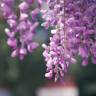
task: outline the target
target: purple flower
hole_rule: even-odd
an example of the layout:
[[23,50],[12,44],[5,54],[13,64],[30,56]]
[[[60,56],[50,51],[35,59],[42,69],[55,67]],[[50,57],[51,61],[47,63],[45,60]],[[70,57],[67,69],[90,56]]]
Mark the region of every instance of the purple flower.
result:
[[[13,1],[15,0],[3,0],[1,4],[1,6],[2,12],[7,23],[9,27],[10,28],[5,28],[6,35],[8,36],[7,44],[11,47],[13,51],[11,55],[13,57],[19,57],[21,60],[24,59],[25,56],[29,51],[30,53],[34,51],[33,50],[37,48],[39,44],[38,43],[33,41],[35,34],[35,30],[38,26],[39,24],[37,20],[34,20],[35,18],[31,18],[31,21],[29,17],[31,16],[32,17],[37,16],[39,14],[39,10],[37,10],[37,8],[30,12],[34,14],[30,14],[29,10],[30,6],[29,2],[30,3],[34,2],[31,0],[27,0],[20,3],[18,7],[20,11],[20,16],[16,15],[18,14],[14,12],[16,11],[14,11],[12,5],[13,7],[14,2]],[[38,11],[33,11],[36,10]],[[34,21],[33,23],[33,19]]]
[[20,5],[19,3],[19,7],[20,11],[26,13],[24,12],[28,11],[29,5],[27,2],[23,1]]
[[47,68],[47,72],[45,75],[46,77],[55,78],[55,80],[62,79],[64,76],[65,72],[67,72],[69,65],[73,63],[76,63],[77,60],[74,58],[79,55],[80,55],[82,59],[82,65],[84,66],[88,64],[88,59],[91,55],[92,57],[92,62],[95,63],[96,63],[96,45],[95,47],[96,43],[96,17],[96,0],[57,0],[47,0],[46,4],[47,8],[45,10],[42,6],[42,10],[41,11],[43,15],[42,18],[45,19],[45,22],[41,25],[48,29],[49,27],[50,26],[54,28],[54,31],[52,28],[51,32],[53,36],[51,37],[50,38],[50,42],[48,46],[44,44],[43,45],[44,50],[43,55],[47,64],[46,63]]
[[[27,53],[32,51],[38,47],[38,43],[34,41],[35,31],[39,24],[37,15],[38,15],[40,11],[42,14],[42,18],[46,21],[41,24],[42,27],[43,25],[45,29],[47,29],[51,26],[52,27],[51,31],[52,37],[50,37],[50,41],[48,45],[44,44],[41,46],[45,49],[43,53],[44,58],[45,58],[47,70],[46,71],[45,77],[52,78],[54,78],[55,81],[60,80],[64,78],[66,72],[67,72],[70,65],[76,63],[77,61],[75,57],[79,55],[82,59],[82,65],[85,66],[89,63],[88,62],[89,57],[92,57],[92,63],[96,63],[96,14],[96,0],[47,0],[38,0],[38,8],[35,9],[30,11],[30,7],[34,0],[28,0],[21,2],[18,6],[18,7],[20,11],[20,16],[17,15],[13,9],[14,0],[2,0],[1,7],[4,17],[9,27],[10,28],[5,28],[6,35],[8,36],[7,44],[11,47],[13,51],[11,55],[13,57],[17,57],[17,56],[22,60]],[[31,21],[30,19],[29,17],[31,17]]]
[[7,41],[7,43],[10,47],[15,48],[17,47],[17,40],[13,38],[9,38]]

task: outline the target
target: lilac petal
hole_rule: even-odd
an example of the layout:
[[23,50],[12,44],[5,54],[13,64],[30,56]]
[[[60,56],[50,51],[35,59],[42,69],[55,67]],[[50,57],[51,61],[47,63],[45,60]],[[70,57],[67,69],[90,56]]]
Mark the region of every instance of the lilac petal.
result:
[[30,44],[29,44],[27,48],[29,52],[31,52],[39,46],[38,43],[34,42]]
[[24,48],[20,48],[19,53],[21,55],[26,55],[27,53],[26,49]]
[[27,20],[28,16],[28,14],[24,13],[20,13],[20,21]]
[[2,0],[3,2],[10,6],[14,3],[14,0]]
[[38,26],[40,24],[37,22],[35,22],[31,28],[30,30],[31,32],[35,30]]
[[11,28],[14,27],[16,27],[17,23],[14,19],[8,19],[7,22]]
[[7,41],[7,43],[10,47],[15,48],[17,47],[17,40],[15,39],[10,39],[10,37]]
[[19,52],[17,48],[16,50],[15,50],[11,53],[11,57],[14,58],[18,56],[18,52]]
[[30,12],[30,14],[33,20],[37,20],[36,16],[38,15],[39,11],[39,9],[37,8],[33,10]]
[[32,4],[34,1],[35,0],[26,0],[28,4]]
[[88,59],[83,59],[82,64],[82,66],[86,66],[88,63]]
[[83,58],[88,57],[88,51],[86,47],[79,47],[79,55],[83,57]]
[[51,79],[53,74],[51,69],[49,72],[45,74],[45,77],[49,78],[50,79]]
[[10,32],[10,29],[6,28],[5,27],[5,32],[8,37],[12,38],[16,35],[15,34],[14,32]]
[[24,48],[20,48],[19,51],[19,56],[20,60],[23,60],[26,54],[27,54],[27,50]]
[[28,10],[29,6],[30,5],[26,2],[24,1],[19,5],[20,11],[25,12]]

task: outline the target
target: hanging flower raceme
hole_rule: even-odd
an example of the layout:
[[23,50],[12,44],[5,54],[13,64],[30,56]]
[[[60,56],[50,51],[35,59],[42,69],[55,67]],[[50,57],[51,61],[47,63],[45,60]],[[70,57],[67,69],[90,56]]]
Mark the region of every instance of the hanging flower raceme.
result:
[[12,10],[15,9],[14,6],[15,0],[2,0],[1,7],[1,9],[3,13],[3,15],[5,19],[6,20],[9,27],[7,28],[5,28],[6,35],[8,36],[7,44],[11,47],[13,51],[11,55],[13,57],[17,57],[18,55],[20,59],[23,59],[25,55],[29,52],[31,52],[36,48],[38,47],[38,43],[34,41],[33,40],[36,33],[35,34],[35,29],[38,27],[39,23],[36,17],[39,13],[39,8],[33,9],[35,10],[30,11],[30,6],[32,5],[33,1],[34,0],[27,0],[20,3],[17,9],[19,11],[15,12],[17,10]]
[[96,0],[47,0],[46,5],[47,3],[48,8],[47,9],[43,9],[40,11],[44,14],[43,15],[42,17],[46,20],[45,21],[42,25],[43,26],[46,28],[50,27],[48,26],[53,26],[54,30],[50,30],[53,35],[54,36],[50,37],[50,42],[48,46],[44,44],[41,46],[43,46],[45,50],[43,53],[46,63],[47,61],[46,67],[47,65],[47,72],[45,75],[46,77],[51,78],[55,78],[55,80],[61,79],[64,77],[64,73],[68,70],[69,65],[76,62],[75,56],[79,55],[81,56],[83,61],[82,64],[83,65],[89,64],[88,63],[88,59],[91,55],[92,57],[92,62],[96,64],[96,42]]
[[60,80],[64,77],[65,73],[66,71],[67,73],[67,68],[68,68],[70,63],[74,63],[76,61],[72,55],[73,54],[70,54],[68,49],[67,48],[67,34],[64,28],[65,25],[64,24],[65,20],[64,15],[65,17],[64,12],[64,0],[59,0],[61,1],[56,0],[52,1],[53,0],[50,0],[46,3],[50,6],[47,7],[50,7],[46,9],[48,10],[41,10],[42,13],[43,11],[44,16],[43,14],[43,18],[47,21],[43,23],[42,26],[44,26],[46,28],[50,27],[48,26],[50,25],[56,28],[53,30],[51,30],[51,32],[53,35],[54,36],[50,37],[50,41],[49,46],[48,46],[44,44],[42,45],[45,49],[45,52],[44,50],[43,54],[45,58],[46,63],[47,62],[46,66],[47,64],[47,73],[45,75],[46,77],[51,78],[55,78],[55,81],[57,81],[57,79],[61,79]]
[[16,13],[14,9],[15,9],[13,5],[14,5],[15,0],[2,0],[1,7],[3,14],[3,15],[6,20],[9,27],[4,29],[8,37],[7,44],[11,47],[13,51],[11,55],[13,57],[19,56],[21,60],[22,59],[23,59],[25,55],[29,52],[31,52],[36,48],[38,47],[38,43],[33,41],[35,34],[35,30],[38,26],[38,19],[36,18],[40,11],[42,14],[42,18],[46,21],[40,26],[44,26],[47,30],[50,26],[53,27],[51,31],[52,35],[52,37],[50,37],[50,40],[49,45],[44,44],[42,45],[45,50],[44,49],[43,55],[47,64],[46,63],[47,69],[47,73],[44,75],[49,78],[55,78],[55,81],[59,80],[63,80],[62,79],[67,71],[70,64],[74,64],[77,61],[75,57],[79,55],[82,59],[82,65],[84,66],[88,64],[88,59],[91,55],[92,61],[92,62],[96,64],[96,15],[96,0],[37,0],[38,2],[39,8],[37,8],[31,11],[30,7],[34,0],[28,0],[21,2],[19,6],[18,5],[19,12]]
[[[84,65],[88,64],[88,59],[91,55],[92,57],[92,61],[94,64],[96,59],[96,55],[94,55],[94,52],[96,52],[92,50],[94,50],[96,43],[96,36],[95,38],[96,34],[96,0],[70,0],[69,2],[65,0],[66,2],[65,7],[66,9],[65,10],[66,14],[68,14],[68,21],[67,19],[66,23],[68,27],[66,28],[70,31],[66,32],[68,33],[68,38],[69,36],[68,42],[70,46],[70,48],[74,46],[75,48],[76,46],[77,54],[81,56],[83,61],[82,64],[82,65],[86,66]],[[66,6],[67,6],[68,6],[67,9]],[[70,42],[71,40],[71,44]],[[94,45],[94,48],[93,47]]]

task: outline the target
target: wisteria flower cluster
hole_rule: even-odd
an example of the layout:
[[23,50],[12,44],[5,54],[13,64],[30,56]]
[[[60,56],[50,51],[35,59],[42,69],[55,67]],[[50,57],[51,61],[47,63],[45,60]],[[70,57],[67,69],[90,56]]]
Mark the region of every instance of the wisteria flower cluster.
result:
[[96,25],[96,0],[48,0],[47,5],[50,7],[46,10],[41,10],[42,14],[43,12],[43,18],[47,21],[42,24],[46,28],[50,27],[48,26],[50,25],[54,27],[54,30],[50,30],[53,35],[54,36],[50,37],[50,42],[48,46],[46,44],[42,44],[45,49],[44,53],[43,54],[47,63],[47,72],[45,75],[46,77],[51,78],[55,78],[55,81],[59,79],[62,80],[62,79],[67,71],[70,64],[76,63],[76,61],[75,57],[78,55],[80,55],[83,61],[82,60],[82,65],[84,66],[88,64],[88,59],[91,55],[92,57],[92,62],[96,64]]
[[[51,25],[52,29],[51,31],[52,37],[51,36],[50,39],[49,45],[43,44],[42,43],[42,47],[46,50],[44,50],[43,55],[47,64],[46,63],[47,69],[47,73],[46,71],[45,77],[52,78],[50,79],[55,78],[55,81],[60,80],[62,80],[70,65],[71,64],[77,63],[76,56],[81,56],[82,60],[82,65],[84,66],[88,64],[88,60],[90,56],[91,58],[93,63],[96,64],[96,0],[38,0],[39,7],[34,10],[33,9],[30,13],[30,7],[33,2],[33,0],[27,0],[22,2],[18,7],[20,11],[20,13],[19,18],[15,12],[14,13],[13,6],[14,0],[3,0],[1,5],[3,13],[4,16],[9,26],[9,28],[5,28],[5,31],[8,37],[7,44],[13,49],[12,56],[13,57],[19,56],[22,60],[27,53],[27,51],[32,52],[38,45],[39,44],[33,41],[33,37],[35,36],[35,30],[38,26],[39,23],[37,18],[36,18],[39,13],[43,14],[42,15],[42,19],[46,20],[40,25],[42,26],[46,29],[48,29]],[[31,15],[31,21],[29,18]],[[45,5],[46,7],[43,6]]]
[[4,17],[9,27],[10,28],[5,28],[6,35],[8,36],[7,44],[11,47],[13,52],[12,52],[11,56],[14,57],[20,56],[19,57],[21,60],[25,58],[24,57],[28,52],[32,52],[34,49],[38,47],[38,43],[34,41],[33,40],[36,33],[35,30],[38,26],[39,24],[38,20],[36,18],[37,14],[38,16],[39,10],[38,8],[37,8],[33,10],[30,11],[30,7],[33,2],[33,0],[29,0],[23,1],[18,5],[18,12],[19,13],[15,12],[15,9],[13,5],[14,5],[15,1],[16,0],[2,0],[1,6],[3,14]]

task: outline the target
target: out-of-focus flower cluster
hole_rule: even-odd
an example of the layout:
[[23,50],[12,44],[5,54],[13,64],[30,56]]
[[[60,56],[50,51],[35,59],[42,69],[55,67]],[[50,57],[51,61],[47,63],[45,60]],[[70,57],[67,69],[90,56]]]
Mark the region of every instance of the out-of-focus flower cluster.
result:
[[82,65],[84,65],[84,66],[88,64],[88,59],[91,55],[92,57],[92,62],[96,64],[96,25],[96,0],[47,0],[47,3],[48,7],[45,11],[45,9],[40,10],[43,14],[43,19],[44,17],[45,21],[42,25],[46,28],[48,28],[50,25],[54,27],[54,30],[50,30],[53,35],[54,36],[50,37],[50,42],[48,46],[44,44],[43,45],[44,49],[45,47],[45,52],[44,50],[43,54],[47,63],[47,72],[45,75],[46,77],[51,78],[55,78],[55,80],[61,79],[64,77],[64,73],[68,70],[69,65],[73,63],[77,63],[76,62],[75,56],[80,55],[82,58]]
[[9,26],[9,28],[5,28],[5,31],[8,37],[7,43],[11,48],[12,46],[13,51],[11,56],[14,57],[19,56],[22,60],[27,53],[28,52],[32,52],[38,45],[39,44],[33,41],[35,34],[35,30],[38,26],[38,20],[37,15],[38,15],[40,11],[42,14],[42,18],[46,21],[40,26],[44,26],[47,30],[50,26],[53,27],[51,31],[52,37],[50,37],[50,40],[49,45],[44,44],[42,45],[45,50],[44,50],[43,54],[46,62],[47,62],[46,67],[47,65],[47,73],[44,75],[49,78],[55,78],[55,81],[59,80],[63,80],[62,79],[67,71],[70,64],[73,64],[77,62],[76,58],[74,58],[78,55],[81,56],[82,60],[82,65],[84,66],[88,64],[88,60],[91,55],[92,61],[92,62],[96,64],[96,0],[38,0],[38,6],[40,8],[37,8],[31,11],[30,7],[33,2],[33,0],[28,0],[21,2],[19,6],[18,5],[19,13],[19,14],[14,11],[14,0],[2,0],[2,2],[1,6],[3,14]]
[[16,0],[2,0],[1,7],[1,11],[2,9],[3,15],[4,17],[7,22],[8,26],[8,28],[5,28],[6,35],[8,36],[7,44],[11,47],[13,52],[12,52],[11,56],[14,57],[20,56],[18,57],[21,59],[23,59],[25,55],[29,52],[31,52],[36,48],[38,47],[38,43],[33,41],[34,37],[36,33],[35,34],[35,29],[38,27],[39,23],[37,19],[36,18],[37,14],[38,16],[39,10],[38,8],[37,8],[33,10],[30,11],[30,7],[33,2],[33,0],[29,0],[23,1],[18,5],[18,8],[14,8],[14,4],[16,3]]

